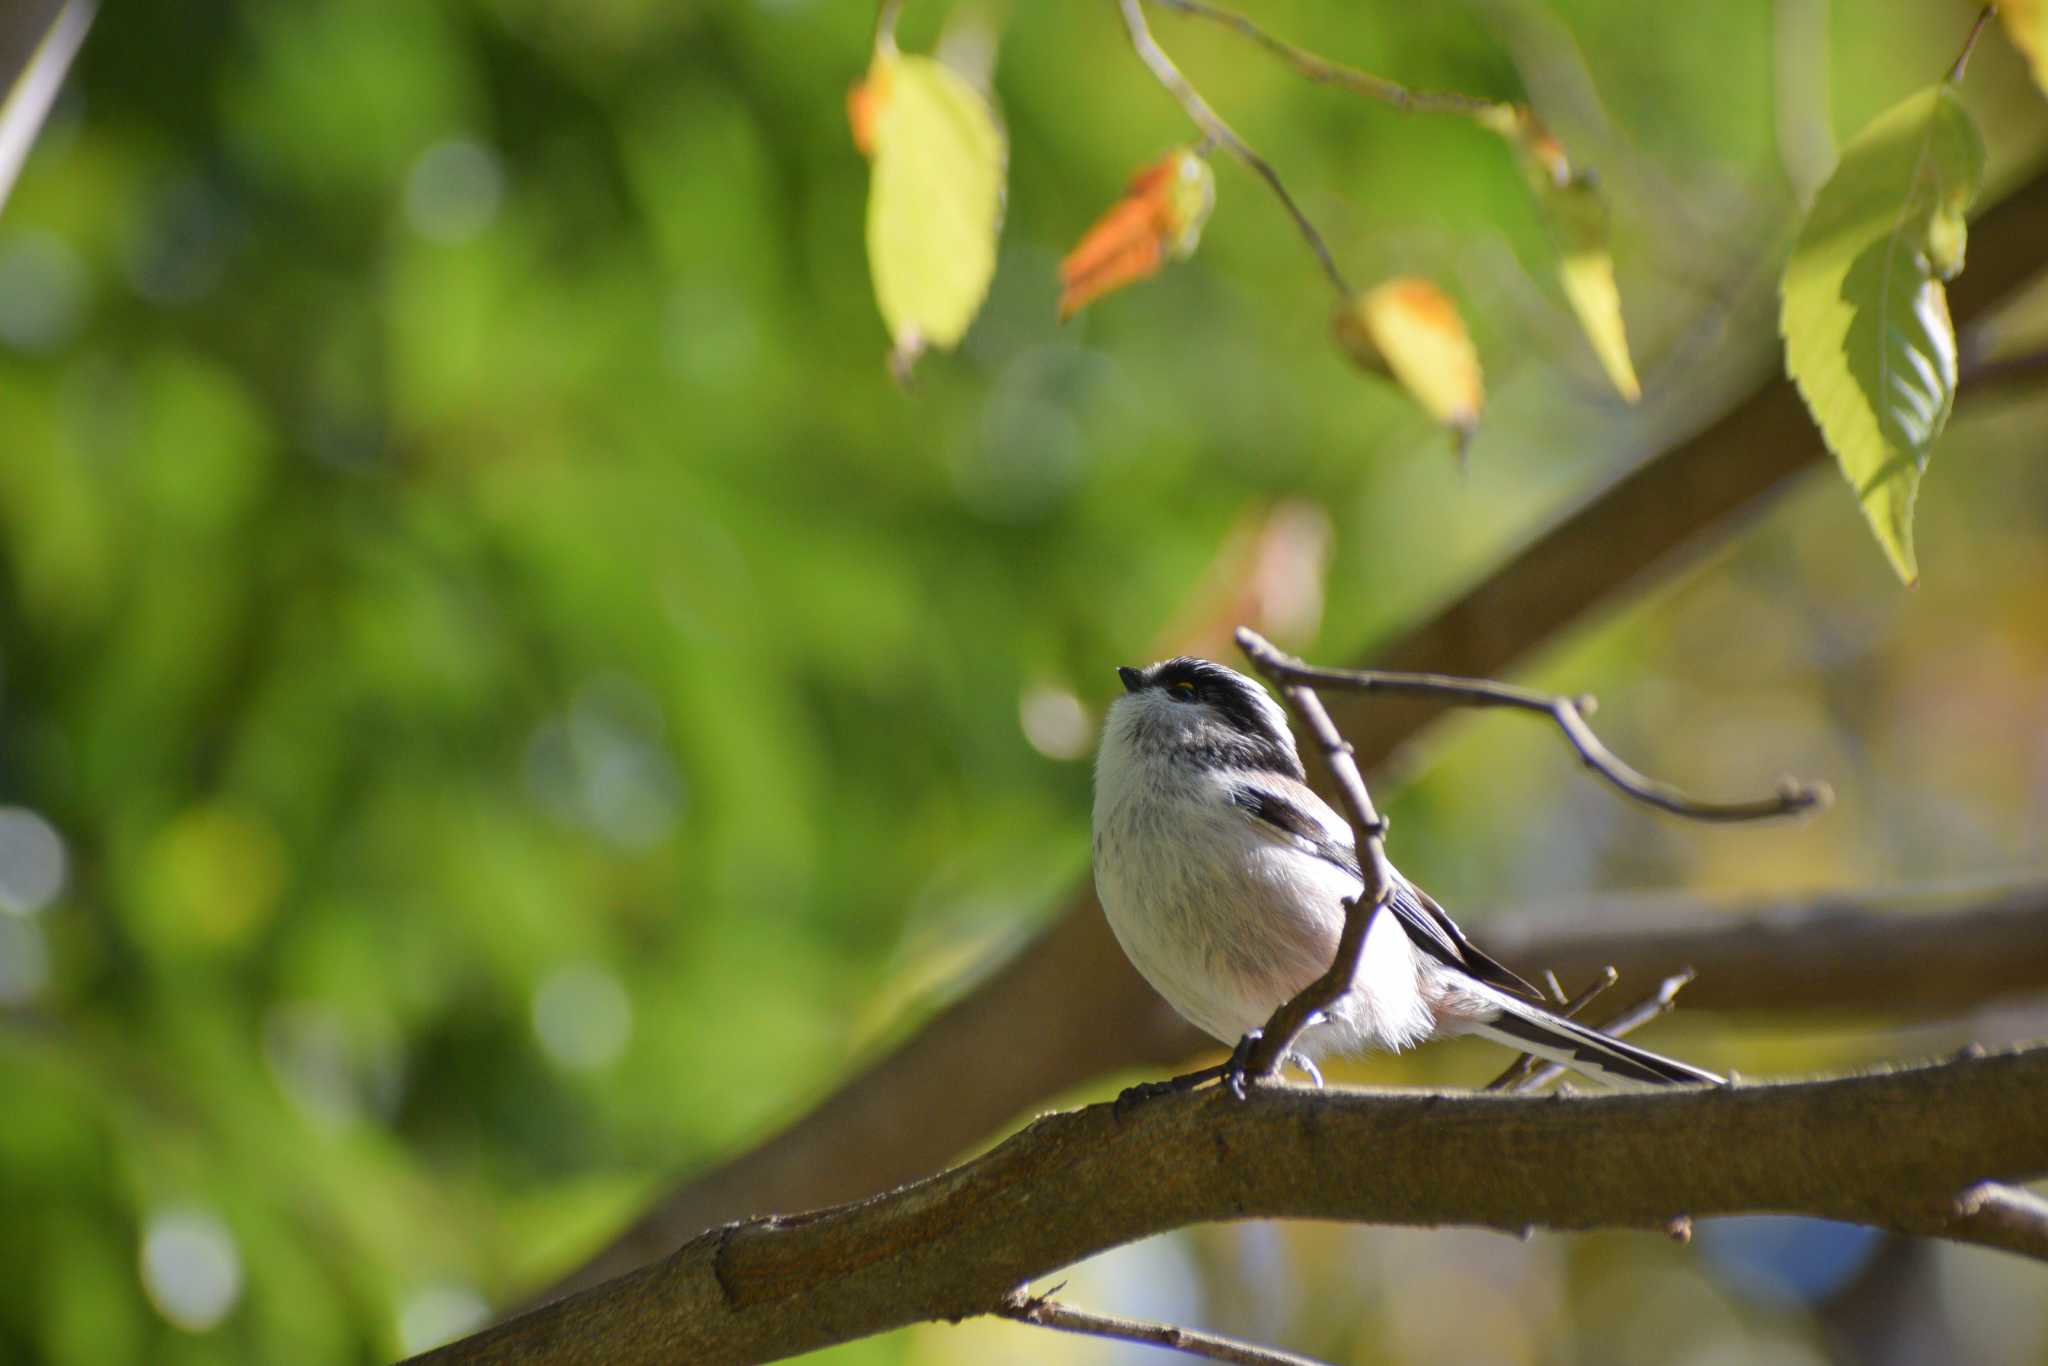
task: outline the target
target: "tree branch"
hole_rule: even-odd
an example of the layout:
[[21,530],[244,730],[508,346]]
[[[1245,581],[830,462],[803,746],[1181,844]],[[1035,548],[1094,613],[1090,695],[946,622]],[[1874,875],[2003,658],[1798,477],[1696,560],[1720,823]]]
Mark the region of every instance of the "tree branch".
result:
[[1957,388],[1960,394],[1976,397],[1984,394],[2039,384],[2048,379],[2048,347],[2010,356],[1991,359],[1965,359],[1960,369]]
[[1736,1012],[1785,1018],[1843,1013],[1905,1019],[1951,1016],[2005,998],[2048,991],[2048,882],[2038,880],[1968,892],[1827,893],[1740,902],[1678,894],[1598,898],[1569,916],[1528,912],[1487,923],[1484,943],[1506,961],[1550,966],[1569,981],[1613,965],[1629,982],[1656,977],[1688,964],[1699,974],[1686,990],[1687,1012]]
[[1448,114],[1474,118],[1512,107],[1503,102],[1456,92],[1415,91],[1391,80],[1325,58],[1275,36],[1242,14],[1197,0],[1151,0],[1165,8],[1229,28],[1287,63],[1299,74],[1312,82],[1337,86],[1405,112]]
[[1006,1297],[992,1312],[1000,1317],[1074,1333],[1161,1347],[1204,1359],[1235,1363],[1239,1366],[1325,1366],[1310,1358],[1246,1343],[1223,1336],[1169,1325],[1094,1313],[1059,1303],[1048,1296],[1031,1296],[1019,1290]]
[[1190,119],[1208,139],[1227,151],[1265,181],[1290,215],[1340,297],[1349,300],[1353,292],[1321,234],[1282,183],[1275,169],[1246,143],[1204,99],[1155,40],[1144,17],[1141,0],[1117,0],[1134,50],[1157,80],[1179,102]]
[[[1594,701],[1540,693],[1497,682],[1436,675],[1332,670],[1310,666],[1278,649],[1252,628],[1240,626],[1234,638],[1255,669],[1280,692],[1324,758],[1352,830],[1361,873],[1362,891],[1344,902],[1345,920],[1330,966],[1317,979],[1280,1006],[1263,1027],[1239,1072],[1235,1061],[1224,1069],[1225,1084],[1242,1099],[1244,1077],[1274,1078],[1304,1030],[1333,1009],[1356,983],[1367,932],[1398,879],[1385,853],[1386,822],[1377,813],[1348,741],[1338,732],[1317,691],[1318,687],[1432,697],[1466,706],[1514,708],[1550,716],[1587,765],[1628,796],[1675,814],[1705,821],[1748,821],[1801,810],[1831,800],[1829,789],[1785,780],[1775,798],[1743,803],[1708,803],[1641,775],[1606,749],[1582,718]],[[1692,978],[1670,978],[1644,1013],[1630,1015],[1626,1028],[1633,1028],[1669,1009],[1676,990]],[[1560,1073],[1555,1067],[1534,1069],[1517,1084],[1530,1090]]]
[[1752,1212],[1797,1213],[2041,1254],[2036,1202],[1979,1186],[2048,1174],[2048,1046],[1820,1082],[1573,1097],[1259,1089],[1243,1103],[1216,1089],[1165,1096],[1119,1118],[1107,1103],[1043,1118],[983,1156],[951,1171],[868,1200],[798,1216],[757,1219],[708,1231],[660,1262],[417,1359],[422,1362],[749,1362],[775,1359],[923,1321],[996,1312],[1019,1284],[1119,1244],[1199,1222],[1253,1218],[1309,1218],[1406,1225],[1472,1225],[1510,1231],[1628,1227],[1668,1230],[1684,1218]]
[[1265,1025],[1246,1061],[1246,1071],[1253,1076],[1274,1077],[1303,1031],[1353,989],[1368,930],[1399,878],[1385,854],[1386,823],[1377,813],[1350,746],[1337,729],[1314,688],[1283,674],[1284,656],[1249,628],[1239,627],[1235,638],[1255,667],[1276,686],[1309,735],[1330,770],[1358,852],[1362,890],[1344,903],[1345,919],[1330,967],[1305,989],[1283,1003]]
[[[1154,995],[1128,964],[1085,885],[1033,943],[790,1126],[748,1152],[675,1188],[548,1294],[590,1285],[661,1256],[710,1223],[761,1210],[806,1208],[866,1194],[926,1173],[1048,1097],[1117,1071],[1180,1065],[1207,1042]],[[1558,517],[1549,530],[1419,626],[1372,651],[1369,662],[1385,669],[1504,675],[1563,632],[1690,563],[1769,497],[1824,460],[1825,451],[1791,383],[1775,376],[1746,401],[1693,437],[1629,470]],[[1688,998],[1694,1008],[1919,1015],[1954,1011],[1981,999],[2048,986],[2048,888],[2036,884],[1987,897],[1964,925],[1936,916],[1854,918],[1849,897],[1764,923],[1671,925],[1646,936],[1628,919],[1551,935],[1550,926],[1487,926],[1487,942],[1504,958],[1552,966],[1575,980],[1613,962],[1633,979],[1691,962],[1704,973]],[[1950,310],[1959,328],[1986,316],[2037,272],[2048,233],[2048,176],[2036,176],[1974,221],[1969,268],[1948,285]],[[1431,699],[1384,706],[1340,696],[1334,715],[1369,771],[1445,710]],[[1016,1048],[1020,1029],[1028,1030],[1033,1047]]]
[[2026,1190],[1986,1181],[1963,1192],[1954,1203],[1943,1236],[1953,1239],[2001,1249],[2048,1261],[2048,1201]]
[[[1773,797],[1739,802],[1713,802],[1692,797],[1670,785],[1646,777],[1609,751],[1583,718],[1596,705],[1590,694],[1577,698],[1543,693],[1491,680],[1460,678],[1442,674],[1330,669],[1311,666],[1278,650],[1255,631],[1240,627],[1236,641],[1263,675],[1278,685],[1301,685],[1360,693],[1432,698],[1453,706],[1515,709],[1549,716],[1589,768],[1625,794],[1648,805],[1690,819],[1713,822],[1739,822],[1770,818],[1830,804],[1833,792],[1825,783],[1806,784],[1785,778]],[[1339,774],[1340,793],[1347,788]]]
[[[1566,1019],[1576,1018],[1587,1006],[1619,981],[1619,972],[1610,965],[1598,975],[1576,996],[1566,996],[1555,972],[1547,969],[1544,974],[1546,987],[1556,1013]],[[1524,1053],[1519,1055],[1499,1074],[1480,1089],[1490,1091],[1533,1089],[1531,1079],[1540,1064],[1535,1055]],[[1600,1026],[1604,1032],[1614,1033],[1611,1023]]]
[[[1599,1024],[1600,1031],[1615,1037],[1624,1037],[1651,1021],[1668,1013],[1675,1007],[1677,993],[1695,979],[1695,973],[1690,967],[1662,980],[1650,995]],[[1511,1082],[1508,1089],[1520,1092],[1534,1091],[1565,1074],[1566,1069],[1555,1062],[1542,1062],[1533,1059],[1526,1075]]]

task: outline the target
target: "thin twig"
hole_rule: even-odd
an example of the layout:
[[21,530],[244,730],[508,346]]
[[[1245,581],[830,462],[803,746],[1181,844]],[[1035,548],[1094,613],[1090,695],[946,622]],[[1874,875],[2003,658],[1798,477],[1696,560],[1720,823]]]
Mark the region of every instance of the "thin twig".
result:
[[1959,83],[1963,78],[1969,61],[1981,31],[1997,11],[1997,5],[1993,3],[1985,6],[1979,13],[1968,34],[1964,45],[1944,80],[1951,85]]
[[895,31],[904,0],[878,0],[872,46],[878,52],[895,50]]
[[1503,108],[1502,102],[1455,92],[1416,91],[1385,78],[1325,58],[1275,36],[1241,14],[1197,0],[1151,0],[1165,8],[1225,26],[1291,65],[1298,74],[1313,82],[1338,86],[1403,111],[1478,117]]
[[1968,1188],[1954,1203],[1953,1235],[1974,1242],[1991,1244],[2039,1258],[2048,1258],[2048,1200],[2023,1188],[1987,1181]]
[[1322,236],[1285,187],[1274,168],[1257,153],[1211,107],[1156,42],[1143,13],[1141,0],[1118,0],[1134,52],[1210,141],[1225,149],[1265,181],[1292,218],[1338,294],[1347,301],[1354,294]]
[[[1689,968],[1663,979],[1651,995],[1596,1026],[1602,1032],[1616,1038],[1623,1037],[1645,1024],[1671,1011],[1674,1007],[1677,993],[1694,979],[1695,973]],[[1567,1069],[1555,1062],[1545,1062],[1532,1068],[1525,1077],[1506,1089],[1517,1092],[1536,1090],[1563,1075]]]
[[1020,1289],[1007,1296],[993,1312],[1000,1317],[1074,1333],[1162,1347],[1196,1357],[1248,1366],[1327,1366],[1316,1359],[1274,1349],[1260,1347],[1231,1338],[1165,1324],[1094,1313],[1054,1301],[1048,1296],[1031,1296]]
[[1605,747],[1584,719],[1593,699],[1548,694],[1493,681],[1434,674],[1332,669],[1310,666],[1279,651],[1254,632],[1239,630],[1239,644],[1269,678],[1286,683],[1369,693],[1428,697],[1477,708],[1501,707],[1548,715],[1580,755],[1583,763],[1618,789],[1644,803],[1677,815],[1701,821],[1732,822],[1771,818],[1829,804],[1833,793],[1826,784],[1784,780],[1773,797],[1741,802],[1713,802],[1691,797],[1675,787],[1649,778],[1626,764]]
[[[1566,998],[1554,973],[1546,970],[1545,977],[1558,1014],[1566,1018],[1573,1018],[1620,979],[1617,969],[1610,965],[1575,997]],[[1533,1054],[1523,1053],[1482,1089],[1489,1091],[1520,1089],[1520,1083],[1536,1069],[1539,1060]]]
[[1345,900],[1345,921],[1330,969],[1274,1012],[1245,1061],[1245,1072],[1255,1076],[1275,1075],[1301,1033],[1353,989],[1368,928],[1396,884],[1398,878],[1385,853],[1386,822],[1377,813],[1349,743],[1343,739],[1312,686],[1283,676],[1279,667],[1287,659],[1253,630],[1241,626],[1235,634],[1239,645],[1253,664],[1279,691],[1323,754],[1354,836],[1363,885],[1359,896]]

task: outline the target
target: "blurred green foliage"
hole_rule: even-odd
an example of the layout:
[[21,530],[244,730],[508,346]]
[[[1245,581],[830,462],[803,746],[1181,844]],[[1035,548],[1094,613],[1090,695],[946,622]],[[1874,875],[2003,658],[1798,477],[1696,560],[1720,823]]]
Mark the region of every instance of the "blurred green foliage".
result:
[[[1613,195],[1621,286],[1646,402],[1621,409],[1546,274],[1544,233],[1506,148],[1465,123],[1414,120],[1307,85],[1214,32],[1159,18],[1160,38],[1295,186],[1357,279],[1422,270],[1459,293],[1489,367],[1489,417],[1461,474],[1424,418],[1337,357],[1314,265],[1257,183],[1227,167],[1199,257],[1057,328],[1052,264],[1136,167],[1189,133],[1125,50],[1109,6],[1017,7],[996,72],[1012,147],[1007,224],[992,300],[957,356],[926,358],[909,393],[891,387],[861,246],[866,167],[849,145],[841,98],[866,63],[867,12],[807,3],[215,2],[105,12],[0,224],[0,801],[11,805],[0,894],[63,851],[61,891],[0,909],[0,1360],[102,1362],[373,1360],[437,1340],[572,1262],[672,1174],[740,1150],[1029,933],[1085,867],[1088,772],[1071,743],[1026,739],[1020,698],[1071,693],[1088,712],[1189,601],[1230,528],[1283,496],[1323,506],[1336,532],[1318,654],[1343,659],[1475,575],[1589,481],[1692,427],[1775,365],[1770,289],[1797,207],[1778,149],[1802,87],[1846,130],[1938,74],[1967,10],[1835,7],[1829,51],[1788,48],[1768,5],[1270,6],[1276,31],[1407,83],[1529,98]],[[2038,859],[2048,821],[2048,490],[2039,401],[1961,404],[1920,503],[1926,584],[1902,598],[1833,479],[1816,482],[1704,575],[1544,664],[1565,686],[1605,691],[1604,726],[1630,757],[1711,791],[1748,788],[1782,768],[1834,778],[1846,800],[1828,822],[1741,833],[1664,827],[1584,784],[1540,736],[1486,722],[1394,801],[1401,861],[1454,905],[1645,883],[1762,889],[1980,873]],[[1106,1284],[1274,1338],[1353,1357],[1568,1356],[1612,1314],[1600,1277],[1663,1277],[1680,1321],[1814,1343],[1807,1319],[1742,1308],[1677,1248],[1644,1269],[1600,1239],[1481,1250],[1521,1307],[1507,1336],[1453,1339],[1336,1272],[1452,1277],[1451,1251],[1397,1258],[1361,1232],[1306,1231],[1165,1241]],[[1991,139],[1993,192],[2039,152],[2048,122],[2010,51],[1988,46],[1964,91]],[[945,1360],[1094,1351],[992,1325],[899,1335],[845,1355]],[[1760,1040],[1747,1055],[1812,1066],[1882,1044]],[[1499,1060],[1449,1048],[1368,1076],[1475,1075]],[[905,47],[927,48],[942,7],[910,6]]]

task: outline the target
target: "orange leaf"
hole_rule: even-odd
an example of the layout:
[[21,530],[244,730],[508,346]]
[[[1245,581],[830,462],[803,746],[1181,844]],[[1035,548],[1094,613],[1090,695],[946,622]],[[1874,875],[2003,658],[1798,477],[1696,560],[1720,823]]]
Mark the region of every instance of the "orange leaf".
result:
[[1059,315],[1062,322],[1100,296],[1155,274],[1168,259],[1183,259],[1194,251],[1214,200],[1213,172],[1206,161],[1191,149],[1180,148],[1134,174],[1123,197],[1094,224],[1062,262]]
[[1393,378],[1437,421],[1455,430],[1461,448],[1477,425],[1484,398],[1479,358],[1453,302],[1433,283],[1413,276],[1387,280],[1340,306],[1334,323],[1337,339],[1360,366]]
[[867,77],[855,81],[848,89],[846,99],[847,115],[854,145],[863,156],[873,156],[875,141],[875,126],[886,96],[886,68],[878,64]]

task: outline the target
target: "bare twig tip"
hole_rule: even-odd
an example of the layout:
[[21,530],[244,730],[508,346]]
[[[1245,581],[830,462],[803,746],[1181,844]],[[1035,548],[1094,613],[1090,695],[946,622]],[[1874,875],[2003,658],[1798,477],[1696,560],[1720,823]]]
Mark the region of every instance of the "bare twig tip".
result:
[[1956,84],[1962,80],[1968,63],[1982,30],[1997,12],[1997,3],[1985,5],[1978,15],[1969,32],[1962,50],[1945,78],[1947,84]]

